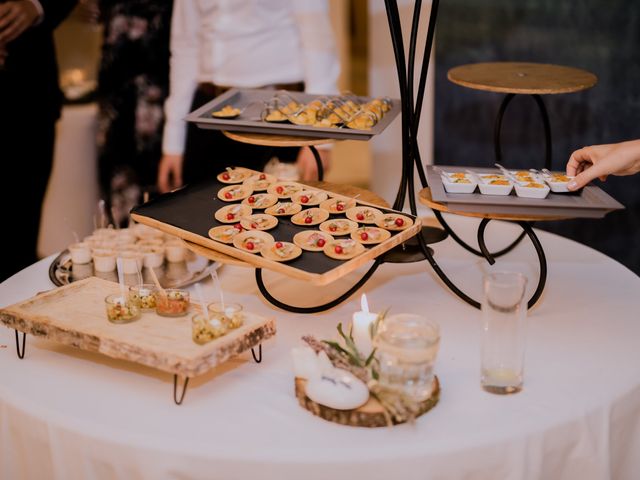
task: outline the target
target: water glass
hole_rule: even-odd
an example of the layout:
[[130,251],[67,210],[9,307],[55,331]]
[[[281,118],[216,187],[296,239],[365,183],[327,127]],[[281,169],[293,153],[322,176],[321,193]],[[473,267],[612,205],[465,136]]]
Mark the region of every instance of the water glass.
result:
[[439,327],[422,316],[413,314],[397,314],[384,319],[374,339],[374,345],[379,365],[379,384],[384,388],[401,393],[416,401],[424,401],[431,396],[434,381],[433,368],[438,351],[440,338]]
[[482,323],[483,321],[481,364],[481,384],[483,389],[491,393],[504,394],[516,393],[522,389],[523,379],[527,305],[525,299],[527,279],[524,275],[514,272],[497,272],[488,274],[483,277]]

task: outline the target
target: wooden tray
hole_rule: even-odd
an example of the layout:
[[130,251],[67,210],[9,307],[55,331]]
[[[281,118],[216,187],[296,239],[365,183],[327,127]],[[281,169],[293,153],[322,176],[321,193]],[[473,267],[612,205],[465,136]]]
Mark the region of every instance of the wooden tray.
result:
[[[276,90],[262,89],[244,89],[232,88],[188,115],[185,120],[198,124],[199,128],[268,134],[274,134],[331,139],[369,140],[372,136],[382,133],[401,111],[400,100],[396,99],[391,99],[391,109],[369,130],[362,130],[346,128],[325,128],[301,125],[296,125],[286,122],[282,123],[266,122],[261,120],[261,114],[263,107],[263,102],[267,102],[276,94]],[[240,116],[230,119],[212,117],[211,113],[226,105],[230,105],[244,110]],[[297,92],[286,92],[298,102],[307,103],[323,96]],[[372,99],[367,97],[357,97],[365,102]]]
[[[131,216],[134,220],[182,238],[188,242],[216,251],[243,261],[255,267],[270,269],[300,280],[308,281],[316,285],[325,285],[342,277],[417,234],[421,228],[421,221],[414,216],[358,200],[357,205],[366,205],[374,207],[386,213],[400,213],[413,219],[414,225],[400,232],[393,232],[389,239],[377,245],[365,249],[363,253],[349,260],[335,260],[328,257],[323,253],[303,251],[301,256],[287,263],[276,262],[213,240],[208,235],[209,229],[223,224],[214,219],[214,213],[221,207],[230,203],[217,199],[217,192],[224,185],[216,180],[189,186],[179,190],[162,195],[151,201],[133,209]],[[304,227],[293,224],[288,217],[280,217],[277,227],[268,232],[277,240],[290,242],[296,233],[316,227]],[[330,194],[336,195],[333,191],[323,190]],[[331,218],[344,217],[332,215]],[[199,254],[206,256],[201,250]]]
[[439,170],[450,172],[463,172],[470,170],[479,173],[501,173],[497,168],[489,168],[446,166],[427,166],[427,179],[430,189],[431,199],[435,202],[447,205],[450,212],[461,213],[473,213],[486,214],[490,216],[502,215],[517,218],[524,218],[553,219],[558,217],[567,218],[600,218],[613,210],[624,209],[622,205],[597,186],[586,186],[580,192],[564,193],[556,193],[550,192],[546,198],[542,199],[522,198],[517,196],[514,191],[509,195],[504,196],[480,194],[476,188],[475,193],[466,194],[458,193],[453,194],[445,191]]
[[188,377],[198,376],[218,365],[261,343],[275,334],[275,321],[245,311],[245,325],[203,346],[192,342],[191,317],[195,310],[182,317],[161,317],[152,312],[143,312],[138,320],[127,324],[113,324],[107,320],[104,300],[107,295],[119,292],[119,285],[93,276],[39,295],[0,310],[0,322],[10,328],[89,351],[100,353],[113,358],[128,360],[171,373]]

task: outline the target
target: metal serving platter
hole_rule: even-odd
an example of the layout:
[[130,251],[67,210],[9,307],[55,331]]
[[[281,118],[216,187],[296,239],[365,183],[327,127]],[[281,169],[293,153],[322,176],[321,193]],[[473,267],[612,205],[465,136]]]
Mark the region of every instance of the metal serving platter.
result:
[[[375,135],[382,133],[401,111],[400,99],[391,99],[391,109],[369,130],[361,130],[346,128],[327,128],[299,125],[295,125],[288,122],[267,122],[261,120],[261,113],[264,107],[264,103],[273,98],[277,91],[266,89],[244,89],[232,88],[188,115],[186,120],[197,124],[200,128],[241,132],[336,139],[369,140]],[[212,117],[211,113],[227,105],[244,110],[239,116],[231,119],[219,118]],[[306,103],[324,96],[298,92],[285,92],[299,103]],[[373,99],[366,97],[356,97],[363,101],[368,101]]]
[[479,173],[501,173],[497,168],[485,168],[450,166],[439,165],[439,166],[427,166],[427,179],[431,192],[432,199],[436,202],[447,204],[449,208],[460,212],[533,216],[565,217],[574,218],[601,218],[611,211],[625,208],[618,202],[597,186],[587,186],[577,192],[567,193],[556,193],[550,192],[546,198],[542,199],[522,198],[517,196],[514,191],[509,195],[504,196],[480,194],[478,189],[472,194],[454,193],[447,193],[442,182],[440,171],[457,172],[473,171]]
[[[178,262],[164,262],[162,266],[154,270],[161,285],[165,288],[182,288],[199,281],[206,279],[212,271],[218,268],[219,264],[189,251],[186,261]],[[49,268],[49,278],[57,286],[62,286],[93,276],[118,283],[117,271],[107,272],[95,272],[92,263],[78,265],[72,263],[69,250],[64,249],[52,262]],[[140,283],[139,275],[124,275],[126,285],[134,285]],[[144,283],[154,283],[147,268],[143,268],[141,273]]]

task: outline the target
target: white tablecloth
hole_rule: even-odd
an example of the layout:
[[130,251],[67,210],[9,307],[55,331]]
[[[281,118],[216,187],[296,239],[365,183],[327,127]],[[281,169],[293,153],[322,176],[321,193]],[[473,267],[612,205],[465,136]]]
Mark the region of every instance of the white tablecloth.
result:
[[[358,308],[359,295],[328,313],[305,316],[279,312],[259,297],[252,270],[227,266],[220,270],[227,300],[240,301],[247,310],[277,317],[278,335],[263,346],[263,363],[255,364],[247,354],[191,382],[182,407],[172,403],[172,376],[151,369],[62,346],[28,336],[25,360],[16,358],[13,331],[0,327],[0,382],[0,478],[111,479],[388,479],[638,479],[640,466],[640,278],[606,256],[566,239],[539,232],[549,260],[548,286],[540,304],[529,313],[524,391],[508,397],[485,393],[479,386],[479,313],[442,288],[425,262],[409,265],[383,265],[364,288],[373,309],[424,313],[441,324],[442,342],[436,369],[442,384],[441,402],[413,425],[375,429],[353,428],[329,423],[300,408],[294,396],[290,352],[303,334],[311,333],[323,339],[334,335],[336,322],[347,322]],[[440,265],[471,295],[479,297],[481,274],[487,264],[464,252],[449,239],[435,246]],[[5,306],[51,287],[46,275],[49,257],[0,285],[0,305]],[[314,288],[268,272],[265,280],[277,297],[302,304],[329,300],[349,279],[325,288]],[[538,274],[534,250],[526,241],[492,268],[516,268],[531,278]],[[517,232],[511,224],[491,224],[487,235],[502,245]],[[475,220],[458,218],[451,221],[470,239],[475,235]],[[212,299],[216,292],[207,284],[206,293]]]

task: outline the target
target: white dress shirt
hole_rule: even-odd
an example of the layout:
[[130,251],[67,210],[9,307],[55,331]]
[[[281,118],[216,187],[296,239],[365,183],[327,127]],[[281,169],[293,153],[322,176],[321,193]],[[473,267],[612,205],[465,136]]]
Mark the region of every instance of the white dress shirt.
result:
[[187,127],[183,118],[188,114],[196,87],[199,82],[211,82],[218,85],[248,88],[281,83],[305,82],[305,92],[327,94],[336,93],[339,68],[332,28],[329,20],[327,0],[175,0],[172,19],[170,75],[170,93],[165,105],[166,117],[162,150],[166,154],[183,154]]

